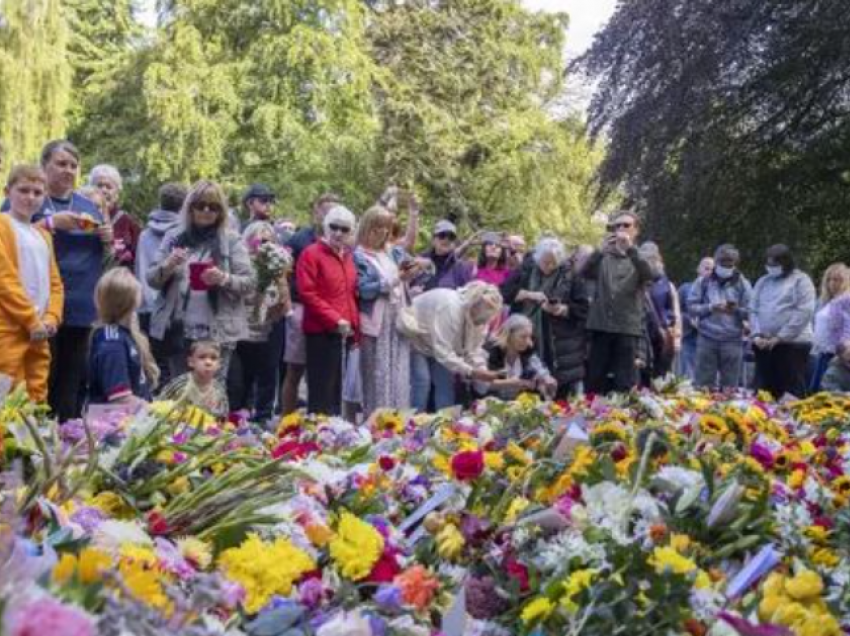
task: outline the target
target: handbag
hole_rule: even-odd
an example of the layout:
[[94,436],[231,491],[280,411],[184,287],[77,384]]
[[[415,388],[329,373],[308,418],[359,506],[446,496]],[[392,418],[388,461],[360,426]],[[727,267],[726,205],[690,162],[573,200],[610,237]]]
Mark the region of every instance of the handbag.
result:
[[410,297],[408,288],[405,283],[403,286],[402,303],[397,313],[396,320],[396,329],[404,336],[409,339],[414,339],[428,334],[419,324]]

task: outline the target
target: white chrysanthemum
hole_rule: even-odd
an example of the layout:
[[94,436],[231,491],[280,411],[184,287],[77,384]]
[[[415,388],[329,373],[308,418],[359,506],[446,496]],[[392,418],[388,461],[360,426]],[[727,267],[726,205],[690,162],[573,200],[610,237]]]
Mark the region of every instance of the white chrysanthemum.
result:
[[319,628],[317,632],[317,636],[373,636],[369,619],[358,611],[353,612],[341,612]]
[[131,521],[108,520],[99,524],[94,534],[93,547],[116,555],[123,546],[130,545],[148,547],[153,547],[154,542],[139,522]]
[[704,478],[700,472],[675,466],[664,466],[659,470],[653,481],[660,483],[664,489],[673,492],[690,490],[695,489],[702,489],[705,485]]
[[630,517],[636,513],[641,518],[648,521],[655,521],[661,516],[657,501],[645,491],[641,491],[633,498],[625,488],[610,482],[603,482],[592,486],[583,488],[583,497],[587,514],[590,524],[607,531],[616,542],[622,545],[630,544],[634,539],[626,534]]
[[543,540],[538,543],[533,561],[536,567],[542,572],[554,578],[565,574],[570,562],[575,559],[581,561],[582,567],[601,569],[606,563],[606,555],[604,545],[588,543],[581,533],[573,529],[569,529],[548,540]]

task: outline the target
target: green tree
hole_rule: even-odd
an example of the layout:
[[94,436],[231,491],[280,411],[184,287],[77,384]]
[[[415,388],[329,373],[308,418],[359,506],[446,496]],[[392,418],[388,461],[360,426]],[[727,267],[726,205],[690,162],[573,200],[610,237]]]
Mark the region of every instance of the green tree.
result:
[[850,13],[844,3],[773,0],[769,2],[741,2],[737,0],[655,0],[623,3],[578,66],[600,81],[590,112],[594,133],[605,133],[611,143],[601,174],[607,188],[625,187],[647,217],[649,231],[667,247],[669,265],[689,275],[700,255],[729,240],[743,247],[752,274],[760,271],[763,247],[776,242],[787,242],[803,253],[814,270],[833,260],[848,258],[846,212],[850,203]]
[[45,140],[62,136],[66,128],[72,70],[67,56],[68,30],[62,2],[58,0],[0,0],[0,96],[0,137],[6,146],[7,164],[20,160],[35,161]]
[[379,149],[380,170],[386,180],[415,185],[424,195],[433,216],[447,216],[475,227],[509,228],[535,234],[544,229],[570,235],[578,241],[593,237],[591,180],[601,155],[588,144],[583,128],[553,108],[564,89],[562,54],[567,15],[528,12],[515,0],[454,0],[450,2],[409,1],[373,3],[374,17],[369,30],[374,58],[387,72],[376,88],[382,127]]

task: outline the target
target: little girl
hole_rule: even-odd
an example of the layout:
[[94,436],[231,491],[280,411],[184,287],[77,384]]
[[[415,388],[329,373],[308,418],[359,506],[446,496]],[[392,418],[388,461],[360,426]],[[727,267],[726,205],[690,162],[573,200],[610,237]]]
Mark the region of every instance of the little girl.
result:
[[130,271],[125,268],[116,268],[105,274],[99,281],[95,291],[95,303],[98,311],[99,325],[93,334],[89,362],[89,403],[134,404],[151,399],[151,392],[159,377],[159,371],[150,350],[148,339],[139,331],[136,313],[141,303],[141,286]]
[[189,350],[188,361],[189,372],[175,379],[164,388],[158,398],[162,400],[171,400],[200,408],[221,420],[229,416],[229,407],[226,391],[223,384],[217,379],[222,363],[220,346],[212,341],[199,340],[192,343]]

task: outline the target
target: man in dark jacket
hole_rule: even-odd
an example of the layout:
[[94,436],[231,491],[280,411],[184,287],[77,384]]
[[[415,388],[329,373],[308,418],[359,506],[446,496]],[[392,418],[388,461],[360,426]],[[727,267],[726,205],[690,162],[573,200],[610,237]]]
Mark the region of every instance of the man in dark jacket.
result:
[[412,290],[414,294],[428,291],[438,288],[457,289],[464,286],[473,280],[474,268],[470,263],[460,258],[456,252],[457,236],[457,228],[450,220],[440,220],[435,224],[431,249],[420,255],[433,263],[433,268],[415,279],[412,284]]
[[643,337],[645,312],[644,302],[646,286],[652,281],[651,265],[641,257],[635,244],[639,233],[639,220],[632,212],[619,212],[608,227],[609,233],[601,247],[590,256],[583,272],[585,277],[595,282],[595,300],[590,309],[587,324],[591,345],[587,383],[589,391],[602,394],[612,391],[629,392],[637,382],[636,361],[638,339]]

